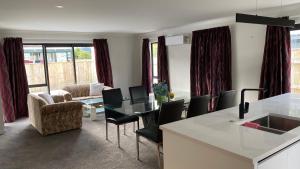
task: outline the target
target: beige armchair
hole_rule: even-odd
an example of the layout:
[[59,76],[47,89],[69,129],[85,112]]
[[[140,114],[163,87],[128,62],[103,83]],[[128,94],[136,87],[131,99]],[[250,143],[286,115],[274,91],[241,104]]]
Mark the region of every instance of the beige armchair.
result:
[[28,100],[29,118],[32,125],[43,135],[47,135],[61,132],[73,129],[81,128],[82,124],[82,104],[79,102],[58,102],[64,100],[55,95],[55,99],[54,97],[55,104],[47,104],[45,100],[36,94],[32,93],[28,95]]

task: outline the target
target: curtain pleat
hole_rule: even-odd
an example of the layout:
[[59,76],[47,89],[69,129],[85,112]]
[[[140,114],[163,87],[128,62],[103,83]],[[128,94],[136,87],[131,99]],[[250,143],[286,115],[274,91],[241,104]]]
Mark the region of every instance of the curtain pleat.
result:
[[285,27],[271,26],[267,26],[266,35],[265,46],[262,67],[261,71],[260,84],[260,88],[266,89],[265,92],[259,92],[259,99],[262,99],[282,94],[287,93],[291,91],[291,46],[290,33],[290,29]]
[[165,42],[165,38],[164,36],[160,36],[159,38],[158,36],[158,49],[157,53],[158,61],[158,78],[159,82],[164,82],[168,85],[169,91],[171,88],[169,80],[169,70],[167,50]]
[[147,94],[151,93],[152,89],[152,66],[150,56],[149,43],[149,39],[143,39],[142,54],[142,84],[145,88],[147,92]]
[[[226,91],[232,89],[231,64],[231,39],[230,30],[228,26],[224,26],[226,27],[221,27],[209,29],[204,30],[194,31],[192,36],[191,57],[190,75],[191,81],[191,96],[211,95],[213,98],[219,95],[221,91]],[[209,109],[214,110],[216,104],[216,99],[212,99]]]
[[98,81],[101,83],[105,83],[103,84],[107,86],[113,87],[113,80],[111,64],[110,60],[109,51],[107,40],[108,39],[94,39],[93,42],[94,49],[95,51],[95,55],[96,69]]
[[[27,96],[29,92],[28,84],[25,66],[24,62],[24,58],[23,43],[21,38],[5,38],[3,46],[4,54],[4,58],[2,54],[0,61],[3,63],[1,70],[1,81],[3,80],[3,83],[1,82],[1,94],[4,107],[4,118],[5,122],[12,122],[19,118],[28,117]],[[9,101],[10,101],[12,106],[9,106]]]

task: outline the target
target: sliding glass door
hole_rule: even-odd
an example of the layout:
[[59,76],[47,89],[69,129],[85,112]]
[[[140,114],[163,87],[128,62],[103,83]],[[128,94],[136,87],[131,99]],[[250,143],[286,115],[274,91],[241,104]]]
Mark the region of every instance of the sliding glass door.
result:
[[46,73],[45,71],[46,69],[44,57],[43,46],[41,45],[24,45],[23,50],[24,48],[24,59],[25,67],[27,75],[28,84],[30,88],[30,92],[48,92],[46,78]]
[[55,90],[62,89],[65,85],[80,84],[87,84],[97,82],[95,62],[94,47],[90,44],[24,44],[24,59],[30,92],[46,92],[51,90]]
[[75,78],[73,53],[72,51],[72,47],[46,47],[46,51],[48,64],[48,71],[50,87],[50,90],[56,90],[61,89],[65,86],[67,85],[71,85],[76,83]]

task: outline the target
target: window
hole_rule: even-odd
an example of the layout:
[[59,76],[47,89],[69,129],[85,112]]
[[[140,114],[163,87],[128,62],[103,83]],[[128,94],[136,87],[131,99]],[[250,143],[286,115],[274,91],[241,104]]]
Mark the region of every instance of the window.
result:
[[56,90],[61,89],[65,86],[67,85],[71,85],[76,83],[74,74],[73,57],[72,47],[46,47],[47,58],[48,64],[48,69],[50,88],[52,90]]
[[62,89],[64,86],[78,83],[83,84],[97,82],[95,62],[94,49],[91,44],[24,44],[24,58],[26,71],[30,90],[30,92],[44,92],[52,90]]
[[159,83],[158,82],[158,62],[157,55],[158,43],[156,42],[152,43],[151,44],[151,52],[152,58],[151,56],[152,64],[152,68],[153,74],[152,72],[153,78],[152,77],[153,84]]
[[76,71],[77,83],[82,84],[97,82],[96,68],[95,61],[95,55],[94,48],[92,47],[75,47],[74,50],[76,64]]
[[45,86],[47,86],[46,82],[45,65],[44,59],[43,46],[41,45],[24,45],[24,60],[27,77],[28,81],[29,87],[37,87],[34,89],[29,90],[32,92],[38,92],[42,91],[44,92],[48,90],[46,89],[45,91]]
[[295,30],[297,31],[291,31],[291,46],[292,50],[291,61],[292,62],[291,67],[291,91],[294,93],[300,93],[300,30]]

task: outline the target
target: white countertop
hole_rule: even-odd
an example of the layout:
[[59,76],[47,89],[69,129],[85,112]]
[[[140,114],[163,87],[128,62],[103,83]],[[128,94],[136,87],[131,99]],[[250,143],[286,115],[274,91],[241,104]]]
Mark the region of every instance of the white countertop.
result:
[[280,114],[298,118],[300,118],[300,94],[286,94],[259,101],[254,103],[250,103],[249,111],[243,120],[239,120],[239,106],[215,112],[204,115],[167,124],[160,127],[163,131],[170,131],[197,141],[208,144],[213,146],[244,157],[257,162],[293,143],[300,140],[300,126],[281,135],[271,133],[239,125],[262,117],[263,117],[271,113],[276,114]]

